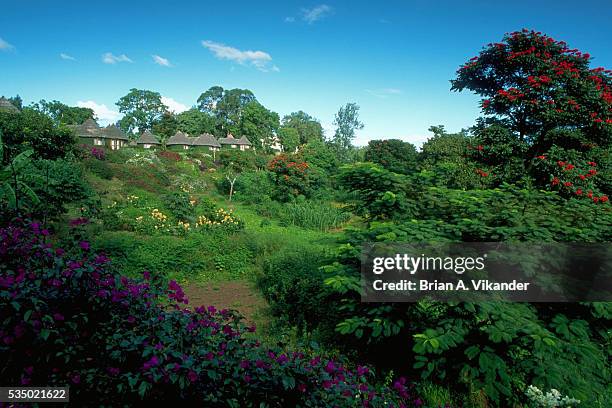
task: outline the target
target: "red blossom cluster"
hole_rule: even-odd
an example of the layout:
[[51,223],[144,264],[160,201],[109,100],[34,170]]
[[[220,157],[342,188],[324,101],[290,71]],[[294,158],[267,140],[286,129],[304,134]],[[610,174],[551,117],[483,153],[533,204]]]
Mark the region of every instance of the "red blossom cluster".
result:
[[533,88],[539,88],[544,84],[548,84],[552,82],[552,80],[549,76],[545,75],[540,75],[542,76],[529,76],[528,79],[529,86]]
[[[572,192],[577,196],[584,196],[590,199],[595,203],[605,203],[609,200],[606,195],[596,196],[592,190],[588,190],[587,194],[584,194],[583,188],[579,187]],[[596,176],[598,173],[596,169],[597,163],[592,161],[590,161],[586,164],[591,167],[585,174],[577,173],[572,174],[581,181],[584,181],[589,178]],[[565,188],[571,191],[571,187],[573,187],[574,183],[568,180],[562,182],[559,177],[556,176],[551,179],[551,186],[557,186],[561,185]],[[575,165],[561,160],[556,163],[564,172],[572,172],[578,168]],[[535,158],[542,160],[546,160],[546,156],[538,156]]]
[[478,169],[477,168],[476,173],[482,177],[488,177],[489,175],[490,174],[486,172],[481,169]]
[[513,87],[512,87],[507,90],[501,89],[497,91],[497,94],[502,97],[506,98],[510,101],[514,101],[525,96],[525,94],[518,89]]

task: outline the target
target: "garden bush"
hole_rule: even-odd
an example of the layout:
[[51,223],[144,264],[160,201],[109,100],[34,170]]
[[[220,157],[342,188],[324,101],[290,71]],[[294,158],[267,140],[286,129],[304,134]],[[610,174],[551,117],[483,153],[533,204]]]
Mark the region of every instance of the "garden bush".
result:
[[142,279],[131,279],[109,272],[107,257],[92,252],[88,242],[80,241],[72,248],[54,248],[44,242],[47,233],[37,222],[23,225],[15,224],[0,230],[0,287],[0,314],[3,324],[0,334],[0,363],[3,368],[3,381],[9,384],[59,386],[71,385],[71,403],[84,406],[98,400],[111,405],[136,405],[158,401],[215,407],[306,406],[319,407],[346,406],[399,407],[417,404],[404,379],[396,380],[391,388],[370,382],[373,378],[370,370],[362,365],[351,370],[341,362],[296,351],[264,347],[249,333],[255,330],[241,324],[239,316],[230,311],[200,306],[192,310],[183,308],[188,302],[181,287],[174,281],[165,283],[145,272]]
[[37,214],[42,217],[43,214],[51,217],[55,217],[66,211],[66,206],[71,203],[80,203],[95,195],[91,188],[84,179],[82,171],[78,164],[64,159],[58,159],[56,160],[34,160],[23,171],[23,178],[30,187],[37,195],[40,200],[39,206],[33,209],[33,214]]
[[326,262],[326,254],[318,248],[293,245],[287,245],[279,251],[266,257],[263,264],[262,272],[257,278],[257,284],[270,306],[272,312],[279,320],[292,326],[296,326],[302,329],[311,330],[315,328],[322,330],[325,322],[332,323],[328,327],[327,333],[333,332],[333,322],[329,318],[329,309],[333,305],[328,299],[333,293],[322,284],[326,276],[320,269]]

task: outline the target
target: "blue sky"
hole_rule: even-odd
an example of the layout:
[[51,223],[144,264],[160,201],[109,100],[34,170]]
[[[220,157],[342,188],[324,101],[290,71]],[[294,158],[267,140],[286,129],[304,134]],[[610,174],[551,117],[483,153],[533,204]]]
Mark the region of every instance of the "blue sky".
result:
[[0,0],[0,95],[20,94],[26,102],[57,99],[71,105],[82,104],[95,107],[102,122],[117,119],[115,102],[132,87],[159,91],[176,110],[193,105],[199,94],[213,85],[251,89],[262,104],[282,115],[301,109],[316,117],[331,131],[334,113],[345,102],[357,102],[361,107],[361,117],[366,126],[358,135],[357,144],[365,144],[369,139],[398,138],[419,143],[427,138],[429,125],[442,124],[452,131],[471,126],[478,115],[477,98],[469,93],[451,93],[449,82],[458,66],[477,53],[483,45],[500,40],[504,33],[526,27],[542,31],[592,55],[596,66],[612,67],[612,4],[608,1],[522,1],[506,2],[484,1],[282,1],[275,2],[149,1],[145,2],[108,0],[103,2]]

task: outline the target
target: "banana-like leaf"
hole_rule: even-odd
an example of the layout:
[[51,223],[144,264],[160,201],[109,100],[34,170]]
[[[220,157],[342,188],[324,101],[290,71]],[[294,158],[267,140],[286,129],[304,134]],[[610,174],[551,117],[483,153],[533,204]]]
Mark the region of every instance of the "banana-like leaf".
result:
[[27,197],[29,197],[33,204],[39,204],[40,200],[37,194],[28,186],[24,183],[23,182],[19,182],[20,187]]
[[0,187],[0,196],[4,198],[5,196],[10,208],[15,208],[16,206],[16,195],[14,190],[10,184],[8,183],[3,183]]

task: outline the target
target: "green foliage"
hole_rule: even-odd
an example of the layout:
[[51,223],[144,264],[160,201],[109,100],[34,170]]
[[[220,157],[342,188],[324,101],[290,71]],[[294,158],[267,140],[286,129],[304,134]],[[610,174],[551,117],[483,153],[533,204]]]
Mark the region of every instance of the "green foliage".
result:
[[201,94],[197,101],[198,109],[203,112],[214,116],[216,120],[216,132],[217,136],[225,137],[229,133],[238,133],[240,128],[241,118],[246,107],[249,103],[257,101],[255,96],[249,89],[232,89],[226,90],[219,86],[213,86],[205,92]]
[[64,126],[56,126],[52,120],[46,115],[33,108],[25,108],[17,113],[12,113],[0,111],[0,132],[2,136],[4,145],[3,164],[8,163],[10,159],[25,150],[32,149],[36,158],[50,159],[63,158],[74,149],[76,141],[72,130]]
[[255,170],[256,168],[255,154],[251,151],[241,151],[237,149],[226,149],[228,150],[223,150],[218,153],[218,160],[220,164],[224,167],[231,167],[238,173],[240,173],[249,170]]
[[[34,206],[40,203],[40,199],[28,184],[24,181],[25,169],[31,162],[32,150],[22,152],[15,157],[5,166],[0,169],[0,212],[6,219],[10,219],[12,215],[18,214],[25,209],[30,209]],[[2,135],[0,131],[0,156],[3,152],[4,146]]]
[[167,208],[176,219],[180,221],[186,222],[190,221],[193,222],[195,217],[195,210],[190,197],[188,193],[182,192],[173,192],[175,193],[168,194],[163,197],[163,201],[165,208]]
[[410,174],[416,170],[418,158],[416,148],[413,144],[396,139],[391,139],[387,140],[372,140],[368,142],[364,157],[365,161],[373,162],[392,172],[403,174]]
[[[247,171],[238,175],[234,187],[235,199],[247,203],[260,203],[267,202],[274,193],[273,191],[274,187],[271,178],[271,174],[267,171]],[[229,193],[229,184],[225,177],[222,181],[221,189],[224,194]]]
[[478,143],[474,143],[473,138],[462,132],[454,134],[450,134],[445,131],[444,126],[433,126],[429,129],[434,135],[423,144],[419,157],[421,171],[420,176],[425,185],[435,185],[439,187],[458,188],[469,188],[482,187],[483,177],[477,173],[478,166],[469,158],[470,146],[477,147]]
[[168,109],[161,101],[161,95],[157,92],[132,88],[126,95],[120,98],[117,104],[120,113],[125,114],[119,122],[119,127],[128,134],[134,131],[142,132],[146,130],[150,130],[155,122],[161,118]]
[[334,124],[336,128],[335,134],[331,140],[331,144],[338,157],[341,162],[345,162],[349,161],[349,152],[352,147],[352,142],[356,135],[356,131],[361,129],[365,126],[359,119],[359,111],[360,107],[355,103],[348,103],[344,106],[342,106],[336,114],[334,120]]
[[177,129],[191,135],[200,135],[204,133],[215,134],[216,131],[215,126],[215,117],[205,112],[202,112],[195,108],[192,108],[177,115],[176,119],[178,123]]
[[[179,130],[179,123],[177,119],[173,113],[166,111],[156,120],[152,123],[151,128],[152,133],[157,136],[162,145],[165,146],[165,142],[173,135]],[[192,134],[195,135],[200,135],[198,134]]]
[[[311,143],[309,142],[323,141],[324,137],[323,129],[319,121],[306,113],[302,111],[297,111],[283,117],[282,122],[282,128],[287,129],[292,129],[297,132],[298,140],[296,146]],[[293,150],[291,149],[285,149],[285,151],[290,152]],[[290,131],[288,134],[292,135],[296,133]],[[288,145],[293,145],[293,141],[290,141]]]
[[352,204],[354,211],[358,214],[371,219],[385,219],[407,214],[409,210],[409,203],[406,196],[406,192],[408,180],[404,176],[391,172],[371,163],[360,163],[353,165],[346,165],[342,167],[339,177],[340,184],[346,189],[355,193],[355,198]]
[[300,141],[300,136],[298,130],[294,128],[288,127],[281,127],[278,131],[278,138],[282,147],[284,152],[295,152],[299,145]]
[[274,143],[276,133],[279,127],[279,118],[278,114],[267,109],[257,101],[252,101],[245,105],[240,119],[240,123],[238,129],[239,134],[248,138],[256,149],[261,150],[266,153],[273,152],[272,146]]
[[31,162],[25,170],[24,177],[25,181],[40,199],[39,204],[32,209],[32,213],[42,216],[56,217],[65,212],[67,204],[82,203],[92,197],[94,193],[89,185],[84,179],[81,167],[76,163],[65,160],[57,159],[59,160],[39,160]]
[[333,323],[330,319],[329,307],[333,307],[330,301],[331,292],[321,284],[326,276],[319,267],[325,264],[325,254],[319,249],[309,246],[297,245],[290,245],[271,255],[265,259],[261,274],[257,278],[257,283],[264,296],[270,305],[272,313],[286,324],[309,330],[316,327],[321,330],[324,322],[327,322],[327,332],[333,331]]
[[298,201],[283,204],[275,203],[262,204],[272,211],[272,216],[278,219],[282,225],[291,225],[321,231],[326,231],[339,228],[350,219],[351,214],[342,209],[334,207],[328,203],[315,201],[297,200]]
[[56,125],[79,125],[86,121],[87,119],[94,118],[94,112],[91,108],[81,107],[72,107],[56,100],[52,101],[47,101],[43,99],[39,103],[33,104],[32,108],[36,109],[50,117]]

